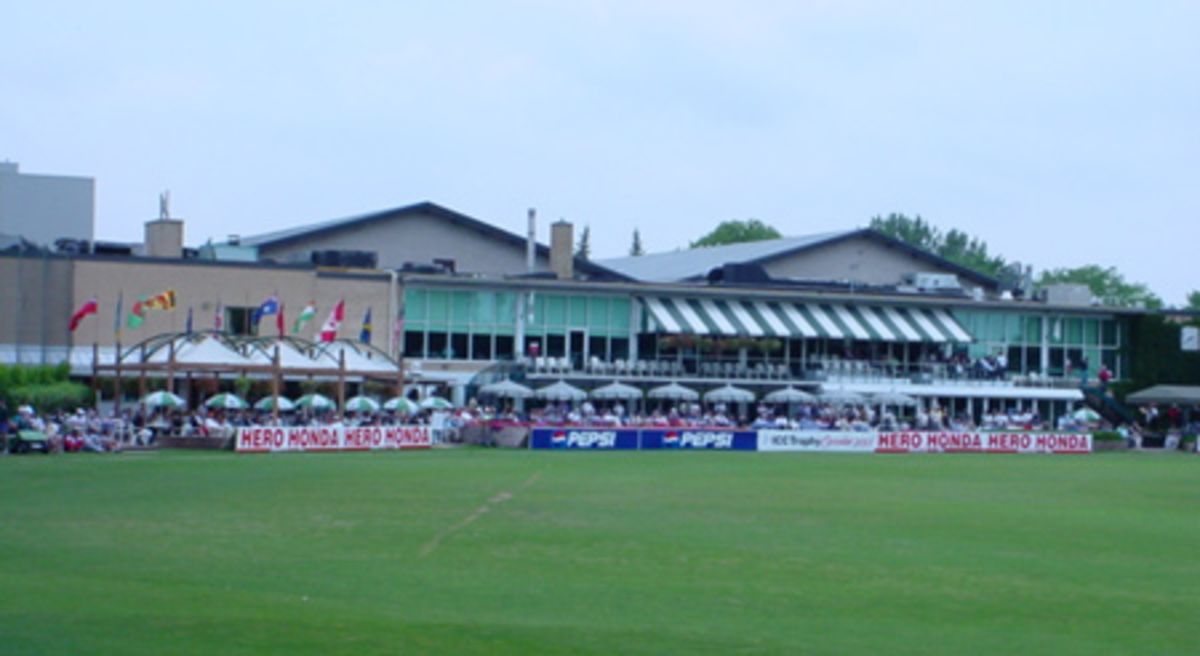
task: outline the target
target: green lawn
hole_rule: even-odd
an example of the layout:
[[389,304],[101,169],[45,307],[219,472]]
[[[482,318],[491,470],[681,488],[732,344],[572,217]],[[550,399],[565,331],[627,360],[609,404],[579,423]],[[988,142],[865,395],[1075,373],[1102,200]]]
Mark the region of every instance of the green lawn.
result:
[[256,455],[171,453],[0,458],[0,653],[519,653],[1109,654],[1196,654],[1200,642],[1200,457],[1179,455],[1114,454],[1078,457],[953,455],[903,456],[713,453],[581,453],[461,450],[413,453]]

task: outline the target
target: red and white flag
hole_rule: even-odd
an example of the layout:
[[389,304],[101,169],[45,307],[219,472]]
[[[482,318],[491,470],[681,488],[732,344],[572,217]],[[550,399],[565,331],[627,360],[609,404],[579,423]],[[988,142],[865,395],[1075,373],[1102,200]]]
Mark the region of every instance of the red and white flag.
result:
[[340,300],[331,311],[322,328],[319,334],[319,341],[324,342],[331,342],[335,340],[340,326],[344,319],[344,300]]
[[96,298],[92,298],[87,301],[71,316],[69,324],[69,331],[74,332],[83,318],[87,316],[98,312],[98,302]]

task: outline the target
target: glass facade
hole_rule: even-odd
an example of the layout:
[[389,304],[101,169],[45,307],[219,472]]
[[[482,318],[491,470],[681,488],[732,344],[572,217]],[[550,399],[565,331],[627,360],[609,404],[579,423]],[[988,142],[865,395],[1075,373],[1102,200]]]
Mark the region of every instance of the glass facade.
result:
[[953,315],[977,340],[966,348],[968,354],[972,358],[1006,354],[1010,372],[1018,374],[1041,373],[1056,377],[1079,374],[1085,362],[1090,375],[1094,376],[1101,364],[1108,366],[1117,378],[1121,376],[1122,364],[1120,357],[1121,325],[1114,317],[1055,314],[1035,314],[977,310],[954,310]]
[[511,291],[434,289],[409,286],[405,290],[405,321],[404,354],[414,358],[480,360],[511,360],[518,352],[553,357],[566,357],[579,364],[591,356],[605,360],[627,357],[629,345],[631,298],[625,297],[579,294],[575,295],[531,293],[524,294],[525,314],[525,344],[515,344],[516,315],[522,303],[522,293]]

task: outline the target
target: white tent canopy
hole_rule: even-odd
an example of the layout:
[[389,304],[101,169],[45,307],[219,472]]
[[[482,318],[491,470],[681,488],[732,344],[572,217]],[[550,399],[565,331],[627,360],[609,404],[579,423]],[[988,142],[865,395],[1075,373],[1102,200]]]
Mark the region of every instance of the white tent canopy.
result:
[[587,398],[587,393],[581,389],[560,380],[560,381],[538,389],[535,393],[536,398],[554,401],[581,401]]
[[633,400],[641,398],[643,394],[641,390],[635,387],[618,382],[614,382],[595,389],[591,391],[590,396],[595,399],[600,400]]
[[683,401],[697,401],[700,397],[699,393],[694,390],[673,382],[669,384],[653,388],[647,393],[648,397],[654,399],[674,400]]
[[748,390],[727,384],[727,385],[711,390],[704,394],[704,401],[710,403],[752,403],[756,398],[754,393]]
[[507,379],[499,382],[485,385],[479,389],[479,394],[483,396],[490,396],[503,398],[522,399],[528,398],[534,394],[533,390],[528,387]]
[[778,404],[805,403],[811,403],[816,400],[814,396],[790,386],[777,390],[768,393],[764,398],[765,402]]

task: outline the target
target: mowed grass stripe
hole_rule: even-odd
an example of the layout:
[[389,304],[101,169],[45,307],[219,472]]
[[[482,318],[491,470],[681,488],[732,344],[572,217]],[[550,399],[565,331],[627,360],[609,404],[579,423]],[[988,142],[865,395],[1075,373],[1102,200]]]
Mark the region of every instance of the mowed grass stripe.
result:
[[[242,653],[281,652],[334,653],[963,653],[1194,653],[1192,602],[1200,586],[1197,458],[1125,454],[1082,457],[1008,456],[864,456],[707,453],[543,453],[465,450],[412,453],[245,456],[214,454],[0,459],[0,544],[0,629],[7,652]],[[447,534],[483,506],[489,510]],[[423,559],[422,548],[443,536]]]

